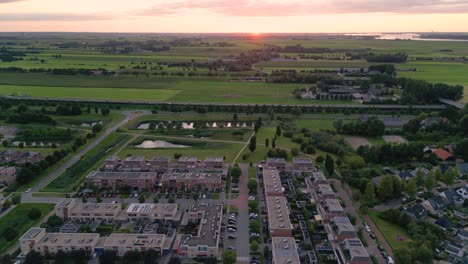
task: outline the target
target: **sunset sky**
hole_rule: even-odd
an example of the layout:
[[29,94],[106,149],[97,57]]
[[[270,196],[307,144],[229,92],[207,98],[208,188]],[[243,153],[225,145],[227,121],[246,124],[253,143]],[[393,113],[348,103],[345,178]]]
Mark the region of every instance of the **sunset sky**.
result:
[[91,32],[251,32],[404,32],[440,31],[445,32],[468,32],[468,0],[197,0],[193,1],[185,0],[41,0],[0,0],[0,31],[68,31]]

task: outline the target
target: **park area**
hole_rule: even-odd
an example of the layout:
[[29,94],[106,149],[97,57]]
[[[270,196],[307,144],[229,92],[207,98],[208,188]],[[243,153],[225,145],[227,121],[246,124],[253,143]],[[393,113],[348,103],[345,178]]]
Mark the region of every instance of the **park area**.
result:
[[385,220],[380,217],[378,212],[374,210],[369,210],[368,214],[376,225],[385,238],[385,239],[390,245],[393,249],[397,249],[406,246],[410,240],[409,241],[408,235],[404,229]]
[[[0,219],[0,254],[4,253],[12,246],[17,242],[18,238],[22,236],[27,230],[39,223],[40,219],[46,216],[50,212],[54,209],[54,204],[20,204],[13,209]],[[33,217],[30,213],[33,208],[39,209],[40,213],[38,216]]]

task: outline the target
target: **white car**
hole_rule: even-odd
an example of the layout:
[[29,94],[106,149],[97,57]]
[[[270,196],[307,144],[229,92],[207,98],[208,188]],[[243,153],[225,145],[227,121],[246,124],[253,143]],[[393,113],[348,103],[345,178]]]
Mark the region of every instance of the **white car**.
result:
[[255,196],[249,196],[248,199],[250,201],[255,201],[256,197],[255,199]]
[[32,191],[32,188],[30,188],[25,191],[27,193],[28,193]]
[[236,232],[237,230],[233,228],[228,228],[228,230],[227,228],[228,232]]
[[370,227],[367,225],[365,225],[365,230],[370,233],[371,231]]

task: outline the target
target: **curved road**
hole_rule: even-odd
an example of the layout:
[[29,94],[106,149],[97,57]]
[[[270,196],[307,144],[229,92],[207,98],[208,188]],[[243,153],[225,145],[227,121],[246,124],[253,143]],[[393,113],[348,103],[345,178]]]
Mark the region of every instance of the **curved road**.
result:
[[129,121],[137,117],[151,114],[151,111],[141,110],[137,110],[135,111],[125,111],[121,113],[126,117],[122,121],[115,125],[107,129],[99,136],[92,142],[90,143],[83,149],[77,153],[72,157],[64,163],[58,168],[42,179],[35,185],[31,188],[30,192],[26,192],[22,193],[22,202],[36,202],[39,200],[48,200],[50,201],[55,199],[42,197],[46,199],[37,199],[40,197],[32,197],[32,192],[38,191],[42,188],[48,184],[81,159],[82,156],[86,155],[89,151],[95,147],[111,134],[111,133],[116,131],[120,127],[125,124]]

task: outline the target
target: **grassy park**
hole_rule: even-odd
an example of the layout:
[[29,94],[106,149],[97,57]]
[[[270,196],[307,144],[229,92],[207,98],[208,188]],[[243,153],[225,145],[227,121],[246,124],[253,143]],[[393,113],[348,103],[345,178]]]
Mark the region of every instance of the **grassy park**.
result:
[[[404,229],[400,227],[388,222],[380,217],[378,212],[374,210],[369,210],[368,214],[372,219],[385,238],[385,239],[390,245],[394,249],[400,248],[405,246],[409,241],[408,235]],[[402,240],[399,241],[398,238],[400,236]]]

